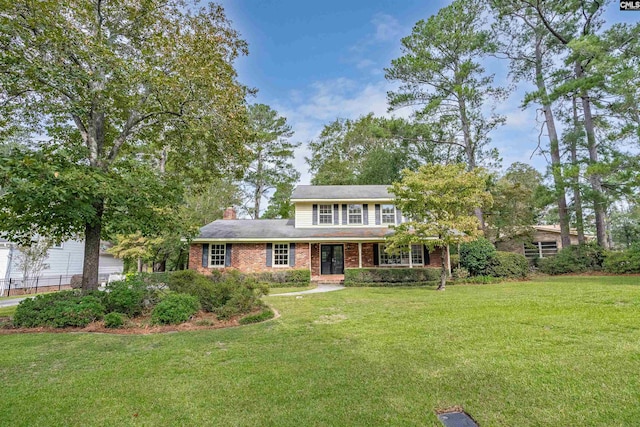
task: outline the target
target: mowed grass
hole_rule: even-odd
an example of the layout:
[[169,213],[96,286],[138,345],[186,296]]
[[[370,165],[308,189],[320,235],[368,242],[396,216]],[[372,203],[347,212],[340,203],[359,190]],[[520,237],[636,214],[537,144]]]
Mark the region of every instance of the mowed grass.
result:
[[133,336],[86,334],[29,334],[0,336],[0,381],[2,389],[0,424],[56,426],[197,425],[236,426],[318,426],[439,425],[434,410],[460,405],[483,426],[614,426],[637,425],[640,415],[640,277],[565,277],[524,282],[487,285],[450,286],[444,293],[432,289],[349,289],[337,292],[296,297],[268,297],[268,301],[282,316],[266,323],[224,330]]

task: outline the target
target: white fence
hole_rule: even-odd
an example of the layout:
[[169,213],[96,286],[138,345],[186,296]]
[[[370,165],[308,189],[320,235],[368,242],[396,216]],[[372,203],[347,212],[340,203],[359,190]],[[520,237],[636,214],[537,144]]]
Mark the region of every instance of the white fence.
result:
[[[59,290],[70,285],[73,275],[59,275],[57,276],[43,276],[27,280],[19,279],[0,279],[0,297],[23,294],[34,294],[40,292],[47,292]],[[98,280],[99,283],[106,283],[110,274],[100,274]]]

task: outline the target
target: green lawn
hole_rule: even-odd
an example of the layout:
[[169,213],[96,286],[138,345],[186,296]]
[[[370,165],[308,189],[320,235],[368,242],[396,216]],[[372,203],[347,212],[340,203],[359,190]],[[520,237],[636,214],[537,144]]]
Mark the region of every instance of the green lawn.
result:
[[0,336],[0,381],[2,389],[0,424],[15,425],[121,426],[126,425],[169,426],[179,425],[318,426],[439,425],[433,410],[461,404],[482,426],[610,426],[637,425],[640,415],[640,277],[563,277],[529,282],[488,285],[451,286],[443,293],[430,288],[410,289],[359,288],[324,294],[266,298],[281,314],[281,318],[261,324],[224,330],[140,336],[84,334],[33,334]]

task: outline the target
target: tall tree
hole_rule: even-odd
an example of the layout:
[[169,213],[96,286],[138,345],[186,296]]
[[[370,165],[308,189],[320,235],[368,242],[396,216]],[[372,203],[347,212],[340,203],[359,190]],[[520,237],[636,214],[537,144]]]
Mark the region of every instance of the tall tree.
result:
[[524,109],[533,102],[541,104],[544,120],[540,134],[546,126],[549,142],[549,152],[551,159],[551,174],[553,178],[555,197],[563,247],[570,246],[570,229],[565,184],[563,174],[559,135],[556,124],[553,101],[548,88],[554,64],[562,48],[548,33],[539,16],[530,8],[517,3],[500,0],[492,0],[492,5],[499,18],[494,26],[502,42],[499,50],[511,60],[510,69],[510,76],[516,81],[526,81],[534,83],[536,91],[526,94],[523,104]]
[[255,219],[260,218],[262,201],[268,191],[275,189],[278,185],[295,183],[301,175],[295,169],[291,162],[294,157],[294,151],[301,143],[293,143],[288,140],[294,133],[284,117],[278,115],[277,111],[264,104],[254,104],[249,107],[249,123],[252,133],[251,138],[247,144],[251,152],[251,162],[243,181],[243,190],[245,194],[245,208],[248,214]]
[[438,247],[442,249],[441,278],[438,290],[444,290],[447,276],[446,254],[450,245],[473,240],[480,234],[478,220],[473,213],[474,208],[481,207],[489,208],[492,204],[492,195],[485,190],[488,177],[484,169],[478,168],[466,172],[464,164],[437,165],[429,164],[421,166],[417,171],[404,170],[402,181],[393,184],[391,192],[395,194],[395,204],[410,220],[394,227],[394,234],[387,238],[389,252],[400,251],[412,244],[422,244],[431,249]]
[[[403,56],[392,61],[392,67],[386,70],[387,79],[403,83],[399,90],[388,94],[391,109],[408,106],[421,106],[415,116],[431,125],[432,131],[428,137],[438,143],[458,146],[464,151],[468,170],[472,170],[484,161],[494,158],[495,152],[487,149],[490,132],[504,122],[504,118],[494,114],[487,118],[484,112],[491,101],[501,100],[505,94],[504,90],[492,86],[493,76],[486,73],[480,62],[482,58],[495,51],[496,46],[486,28],[484,2],[477,0],[467,1],[455,0],[426,21],[419,21],[414,27],[411,35],[402,39]],[[484,227],[483,211],[478,208],[476,212],[480,225]]]
[[[246,45],[229,24],[221,7],[212,3],[202,9],[180,0],[146,0],[142,2],[89,0],[57,1],[0,0],[0,100],[1,124],[20,123],[34,134],[47,135],[48,141],[38,148],[44,154],[32,154],[17,150],[13,163],[18,169],[2,168],[3,185],[13,185],[11,197],[2,197],[3,210],[0,214],[0,227],[14,240],[28,240],[34,225],[37,233],[60,239],[83,233],[86,242],[83,276],[83,289],[97,288],[100,239],[109,229],[121,226],[128,215],[141,218],[131,232],[144,225],[144,214],[164,209],[174,203],[174,191],[151,195],[170,181],[182,181],[186,176],[202,181],[222,174],[244,157],[243,142],[246,138],[245,88],[237,82],[233,62],[238,55],[246,52]],[[59,171],[41,164],[51,174],[38,176],[23,174],[20,182],[8,176],[38,159],[57,162]],[[166,176],[154,175],[148,166],[147,155],[164,152]],[[29,195],[29,188],[37,186],[38,180],[45,181],[50,193],[37,192],[38,199]],[[85,179],[83,188],[71,179]],[[117,187],[124,183],[128,193]],[[136,178],[138,173],[143,173],[143,181]]]
[[310,143],[311,154],[306,160],[313,175],[312,183],[318,185],[381,184],[389,184],[400,179],[402,169],[407,168],[416,168],[419,164],[456,159],[449,153],[445,152],[428,140],[423,138],[426,130],[423,124],[411,123],[404,119],[376,117],[371,113],[355,120],[338,119],[324,127],[319,137]]
[[295,205],[290,201],[294,187],[294,183],[286,182],[277,185],[274,193],[269,201],[269,205],[262,217],[265,218],[278,219],[290,219],[295,217]]

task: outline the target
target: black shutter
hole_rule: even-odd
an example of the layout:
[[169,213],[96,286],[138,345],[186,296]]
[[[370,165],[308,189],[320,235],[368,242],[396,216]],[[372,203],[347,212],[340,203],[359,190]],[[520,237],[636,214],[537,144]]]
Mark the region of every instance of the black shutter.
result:
[[203,244],[202,247],[202,266],[204,267],[208,267],[209,251],[209,244]]
[[348,217],[347,212],[347,206],[348,205],[344,204],[342,206],[342,224],[345,225],[347,224]]
[[229,267],[231,266],[232,252],[232,245],[231,243],[227,243],[226,245],[225,252],[225,267]]
[[430,265],[430,260],[429,251],[426,245],[423,248],[423,261],[424,265]]
[[266,265],[267,267],[271,267],[272,265],[272,243],[267,243],[266,246]]
[[380,204],[375,204],[375,223],[376,225],[380,225],[381,223],[381,208]]
[[402,222],[402,213],[397,207],[396,209],[396,224],[401,224]]
[[378,243],[374,243],[373,246],[373,262],[375,266],[379,265],[379,245]]
[[363,204],[363,223],[364,225],[368,225],[368,204]]
[[289,266],[294,267],[295,265],[295,243],[290,243],[289,248]]
[[317,225],[318,223],[318,206],[317,204],[313,204],[312,209],[312,225]]
[[334,225],[339,225],[339,204],[334,204],[333,207],[333,214],[334,216],[333,221]]

